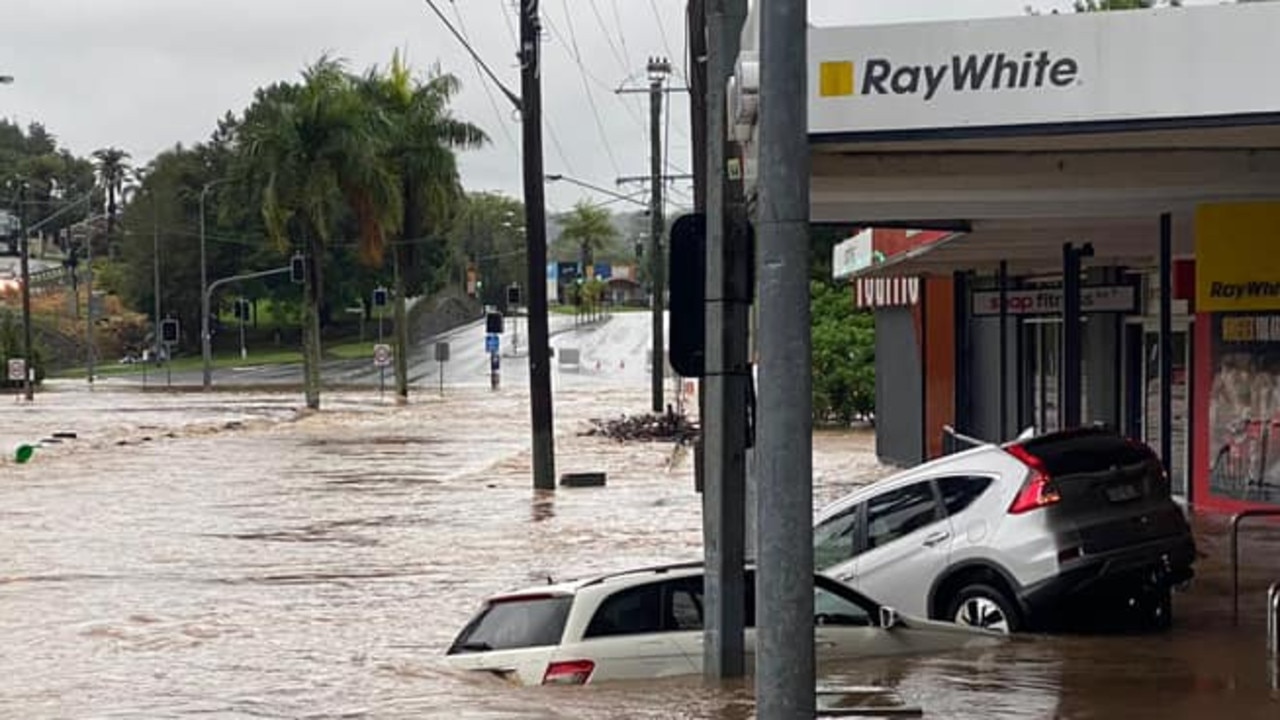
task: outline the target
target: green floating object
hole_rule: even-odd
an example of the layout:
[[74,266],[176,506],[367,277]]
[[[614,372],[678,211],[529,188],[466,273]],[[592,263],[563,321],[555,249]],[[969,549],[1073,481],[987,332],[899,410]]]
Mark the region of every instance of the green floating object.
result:
[[35,449],[31,444],[22,444],[17,447],[15,454],[15,459],[18,464],[23,464],[28,462],[33,457]]

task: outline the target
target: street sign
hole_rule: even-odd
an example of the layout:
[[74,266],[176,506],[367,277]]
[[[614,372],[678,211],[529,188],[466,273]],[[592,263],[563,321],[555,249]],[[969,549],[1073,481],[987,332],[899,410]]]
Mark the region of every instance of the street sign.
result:
[[166,318],[161,321],[161,340],[163,344],[169,345],[173,345],[178,343],[180,333],[179,320],[172,318]]
[[374,365],[378,367],[386,367],[390,365],[392,361],[392,349],[390,345],[384,344],[378,344],[374,346],[373,359]]
[[485,352],[491,354],[495,354],[499,352],[499,335],[491,333],[486,335],[485,344]]
[[10,358],[7,363],[7,374],[8,380],[17,382],[25,380],[26,376],[26,362],[24,358]]
[[449,361],[450,357],[450,345],[446,342],[437,342],[435,345],[435,360],[441,363]]

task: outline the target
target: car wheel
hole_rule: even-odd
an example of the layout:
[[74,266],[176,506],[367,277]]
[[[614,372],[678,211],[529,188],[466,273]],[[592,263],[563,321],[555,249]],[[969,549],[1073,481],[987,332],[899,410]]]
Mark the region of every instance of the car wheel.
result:
[[964,587],[954,596],[947,611],[946,618],[957,624],[1006,633],[1016,632],[1021,626],[1021,619],[1017,609],[1001,590],[983,584],[972,584]]

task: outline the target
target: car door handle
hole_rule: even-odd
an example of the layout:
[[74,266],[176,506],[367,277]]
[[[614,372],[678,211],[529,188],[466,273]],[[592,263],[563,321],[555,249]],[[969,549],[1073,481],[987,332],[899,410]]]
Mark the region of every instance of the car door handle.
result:
[[938,545],[950,538],[951,534],[945,531],[940,531],[927,536],[923,542],[923,545],[927,547],[933,547]]

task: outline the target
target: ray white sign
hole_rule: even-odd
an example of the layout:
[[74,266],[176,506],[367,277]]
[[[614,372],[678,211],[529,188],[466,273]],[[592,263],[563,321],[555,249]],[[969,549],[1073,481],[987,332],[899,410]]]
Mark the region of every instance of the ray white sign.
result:
[[870,309],[896,307],[909,307],[918,305],[920,300],[920,277],[876,277],[874,278],[858,278],[855,282],[855,301],[857,307]]
[[1184,121],[1199,118],[1280,113],[1280,73],[1257,71],[1274,65],[1276,37],[1280,37],[1280,3],[1243,3],[1132,12],[1081,13],[894,25],[810,28],[809,113],[811,133],[835,135],[945,129],[986,128],[1148,120]]

